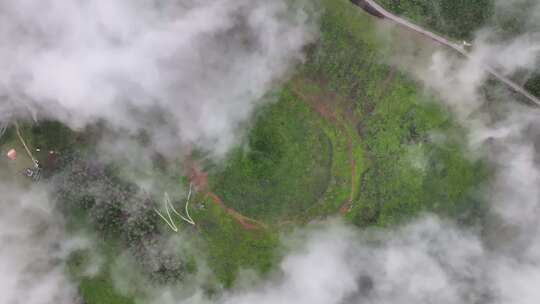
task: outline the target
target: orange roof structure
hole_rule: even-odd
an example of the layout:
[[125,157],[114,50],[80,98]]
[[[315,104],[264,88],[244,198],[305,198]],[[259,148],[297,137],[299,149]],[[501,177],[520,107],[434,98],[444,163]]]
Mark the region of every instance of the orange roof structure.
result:
[[15,161],[17,157],[17,153],[15,149],[10,149],[7,153],[6,155],[10,160]]

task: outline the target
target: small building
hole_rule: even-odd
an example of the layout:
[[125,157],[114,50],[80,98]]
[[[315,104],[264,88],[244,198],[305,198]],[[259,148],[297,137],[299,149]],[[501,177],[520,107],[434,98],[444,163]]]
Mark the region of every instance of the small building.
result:
[[17,153],[15,149],[11,149],[6,153],[6,157],[12,161],[15,161],[17,158]]
[[27,168],[23,171],[23,175],[31,179],[36,182],[39,181],[41,173],[41,168],[38,167],[40,166],[35,166],[32,168]]

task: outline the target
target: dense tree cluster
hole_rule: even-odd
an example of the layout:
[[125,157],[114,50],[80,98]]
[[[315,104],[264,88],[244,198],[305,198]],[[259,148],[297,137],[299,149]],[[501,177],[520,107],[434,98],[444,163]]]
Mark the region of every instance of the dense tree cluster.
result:
[[183,257],[174,252],[163,250],[164,242],[158,228],[160,223],[154,209],[157,205],[150,195],[141,190],[134,184],[121,180],[115,173],[115,168],[99,161],[96,157],[75,152],[63,155],[59,162],[58,170],[52,180],[55,188],[54,195],[58,203],[58,207],[71,219],[75,225],[82,223],[91,225],[102,238],[115,238],[124,243],[143,270],[149,274],[152,279],[161,283],[175,281],[181,279],[186,267]]

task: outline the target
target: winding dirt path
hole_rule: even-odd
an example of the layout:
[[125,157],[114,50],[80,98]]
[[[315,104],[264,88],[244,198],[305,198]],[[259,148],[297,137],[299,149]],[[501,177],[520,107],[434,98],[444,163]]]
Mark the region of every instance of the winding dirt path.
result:
[[[467,59],[471,59],[472,58],[463,46],[453,42],[441,36],[423,28],[389,12],[373,0],[351,0],[351,2],[377,18],[389,20],[406,29],[412,31],[430,39],[459,53]],[[523,96],[533,105],[540,106],[540,99],[530,93],[522,87],[507,77],[503,75],[487,64],[483,64],[483,69],[489,74],[503,83],[513,91]]]
[[[326,120],[337,127],[343,134],[347,134],[347,146],[349,158],[351,179],[349,198],[343,203],[339,209],[339,215],[345,215],[351,210],[355,192],[356,166],[356,162],[354,154],[353,140],[346,127],[336,116],[328,104],[323,101],[327,99],[316,96],[309,96],[305,94],[294,84],[291,90],[297,95],[313,109],[317,113]],[[248,230],[266,229],[268,227],[263,223],[243,215],[232,208],[227,207],[221,198],[215,193],[210,190],[208,186],[208,174],[200,169],[199,165],[191,159],[186,159],[188,180],[193,184],[195,191],[204,193],[206,197],[210,199],[212,203],[218,206],[227,214],[235,220],[243,229]],[[357,120],[352,113],[345,113],[346,119],[352,122]],[[328,98],[334,100],[336,98]]]
[[224,212],[230,216],[239,224],[246,230],[250,230],[263,229],[267,227],[261,222],[243,215],[232,208],[227,207],[223,201],[218,195],[213,192],[209,190],[208,183],[208,175],[205,171],[204,173],[195,162],[191,160],[187,160],[188,176],[189,181],[193,184],[196,191],[205,193],[205,196],[210,199],[213,203],[221,208]]
[[215,193],[211,192],[207,192],[206,196],[211,199],[213,203],[221,207],[225,212],[239,223],[244,229],[248,230],[252,230],[264,228],[266,227],[263,224],[253,219],[247,217],[241,214],[235,210],[226,206],[221,199]]
[[[316,112],[322,117],[335,126],[342,132],[347,135],[347,143],[351,177],[349,198],[343,203],[339,209],[339,214],[344,215],[348,213],[351,210],[356,186],[355,184],[356,174],[356,161],[354,155],[353,139],[352,138],[343,122],[340,121],[332,111],[329,106],[325,101],[327,99],[337,100],[337,96],[320,97],[316,95],[310,95],[303,93],[301,89],[299,89],[297,84],[292,86],[292,91],[312,108]],[[352,113],[345,113],[346,118],[349,119],[354,120]]]

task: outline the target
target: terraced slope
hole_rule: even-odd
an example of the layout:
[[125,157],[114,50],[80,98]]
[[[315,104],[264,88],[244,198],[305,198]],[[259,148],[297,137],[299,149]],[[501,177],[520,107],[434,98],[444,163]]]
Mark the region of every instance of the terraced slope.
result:
[[[303,156],[317,161],[304,161],[305,167],[295,167],[292,163],[298,163],[293,157],[283,158],[284,174],[274,174],[275,167],[261,168],[249,158],[252,151],[233,154],[226,169],[215,174],[213,186],[225,203],[260,220],[277,222],[304,221],[317,217],[342,212],[360,225],[390,224],[425,210],[460,213],[468,200],[468,190],[481,174],[474,165],[462,158],[457,127],[453,127],[452,119],[432,101],[417,90],[416,84],[384,63],[384,49],[390,47],[376,37],[376,19],[358,10],[352,10],[349,1],[322,1],[326,9],[322,19],[322,31],[320,41],[310,50],[309,59],[291,83],[284,88],[282,102],[269,106],[272,110],[263,113],[250,134],[250,142],[273,149],[267,151],[269,156],[300,144]],[[307,172],[322,172],[323,164],[318,159],[320,153],[330,153],[330,177],[323,180],[327,183],[324,187],[303,188],[287,178],[297,179]],[[329,140],[332,149],[326,152],[313,142],[307,142],[306,130],[319,133]],[[276,145],[286,124],[306,138],[286,141],[283,147]],[[452,132],[457,135],[441,145],[430,141],[431,132]],[[268,176],[288,181],[283,183],[273,182]],[[305,104],[311,109],[312,114],[307,114]],[[301,113],[290,109],[302,109]]]

